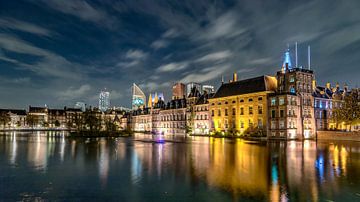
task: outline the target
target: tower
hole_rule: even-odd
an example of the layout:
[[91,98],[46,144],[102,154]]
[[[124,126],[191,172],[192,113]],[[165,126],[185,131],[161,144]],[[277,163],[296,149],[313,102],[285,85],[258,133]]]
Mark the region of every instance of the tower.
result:
[[105,89],[101,91],[99,95],[99,110],[103,112],[105,112],[110,106],[110,92],[106,91],[106,89]]

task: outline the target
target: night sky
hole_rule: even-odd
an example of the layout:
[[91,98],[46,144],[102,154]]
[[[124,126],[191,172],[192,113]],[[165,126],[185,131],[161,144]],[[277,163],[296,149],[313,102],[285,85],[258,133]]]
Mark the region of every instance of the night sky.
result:
[[156,91],[165,93],[165,99],[170,98],[171,85],[176,81],[187,82],[192,81],[219,86],[222,74],[228,81],[235,70],[241,79],[265,74],[273,76],[282,64],[282,56],[289,43],[292,52],[295,42],[298,41],[299,64],[307,67],[307,46],[311,45],[312,68],[316,73],[318,84],[329,82],[348,83],[352,88],[360,84],[360,0],[339,1],[327,0],[302,1],[278,0],[265,1],[255,0],[228,1],[212,0],[165,1],[137,0],[114,1],[110,0],[92,1],[78,0],[46,0],[40,1],[0,0],[0,108],[27,108],[28,105],[39,106],[46,104],[52,108],[74,105],[76,101],[83,101],[90,105],[96,106],[100,89],[107,88],[111,93],[111,105],[130,107],[131,87],[132,83],[136,83],[143,88],[145,94]]

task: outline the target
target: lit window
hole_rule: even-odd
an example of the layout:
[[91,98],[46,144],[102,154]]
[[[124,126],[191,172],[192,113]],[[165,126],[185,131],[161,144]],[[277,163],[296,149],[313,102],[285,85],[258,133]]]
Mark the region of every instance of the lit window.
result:
[[285,101],[283,97],[280,97],[279,100],[279,105],[284,105]]
[[251,106],[249,106],[249,114],[252,115],[253,113],[253,107]]
[[236,113],[236,109],[234,107],[232,110],[232,114],[234,117]]
[[291,87],[290,90],[291,93],[295,93],[295,88],[293,87]]
[[244,108],[241,107],[240,110],[240,115],[244,115]]
[[271,106],[275,106],[276,104],[276,98],[271,98]]
[[294,76],[290,76],[290,77],[289,81],[292,82],[294,82],[295,81]]
[[262,114],[263,109],[262,105],[259,105],[258,108],[258,114]]

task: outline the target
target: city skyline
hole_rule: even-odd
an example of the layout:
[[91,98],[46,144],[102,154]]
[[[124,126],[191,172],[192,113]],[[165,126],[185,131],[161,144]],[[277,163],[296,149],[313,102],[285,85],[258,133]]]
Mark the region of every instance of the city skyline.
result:
[[[360,59],[356,57],[359,51],[358,34],[360,16],[356,15],[358,1],[351,1],[340,4],[324,4],[324,0],[302,2],[301,4],[291,2],[263,3],[262,6],[249,0],[229,3],[208,1],[186,2],[180,5],[173,3],[149,3],[143,0],[135,4],[131,1],[102,3],[94,1],[61,2],[53,0],[36,2],[23,0],[21,7],[18,2],[2,2],[0,20],[0,58],[1,72],[0,81],[2,93],[0,97],[2,107],[25,108],[29,105],[40,106],[47,104],[52,107],[72,106],[78,101],[85,101],[88,105],[97,106],[99,91],[105,87],[110,89],[112,105],[129,107],[131,103],[130,85],[136,82],[146,95],[151,92],[164,92],[166,98],[171,98],[171,86],[177,82],[193,82],[214,85],[216,89],[220,86],[221,76],[225,76],[225,81],[229,80],[233,72],[237,72],[240,80],[260,75],[273,75],[282,65],[282,56],[289,43],[293,55],[295,42],[298,42],[299,66],[307,64],[307,46],[311,44],[312,68],[316,73],[318,84],[323,85],[327,82],[347,83],[352,87],[359,85],[358,75],[360,70],[357,66]],[[25,9],[30,15],[23,16]],[[329,17],[328,10],[332,11]]]

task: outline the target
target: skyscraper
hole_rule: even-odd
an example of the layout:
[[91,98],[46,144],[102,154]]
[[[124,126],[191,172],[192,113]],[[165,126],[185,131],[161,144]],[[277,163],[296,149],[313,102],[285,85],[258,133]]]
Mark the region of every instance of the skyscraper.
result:
[[215,87],[211,85],[202,85],[202,91],[205,92],[206,91],[208,93],[214,93],[215,91]]
[[99,97],[99,110],[103,112],[105,112],[110,106],[110,92],[106,91],[106,89],[105,89],[101,91]]
[[184,97],[185,95],[185,85],[182,83],[177,83],[173,85],[172,90],[172,99],[180,99]]
[[197,87],[195,88],[201,93],[202,93],[202,89],[201,84],[193,82],[191,82],[187,84],[186,87],[186,95],[187,97],[190,93],[193,87]]
[[146,97],[142,90],[134,83],[132,89],[132,109],[135,110],[140,108],[145,107]]

